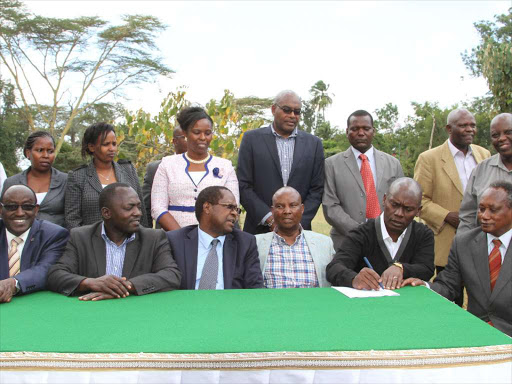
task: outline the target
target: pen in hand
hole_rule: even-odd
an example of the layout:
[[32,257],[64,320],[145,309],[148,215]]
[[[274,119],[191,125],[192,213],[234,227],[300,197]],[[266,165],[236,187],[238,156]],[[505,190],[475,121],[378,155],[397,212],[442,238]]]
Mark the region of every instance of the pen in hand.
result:
[[[367,258],[368,257],[363,257],[363,259],[368,268],[370,268],[371,270],[375,270],[374,269]],[[383,289],[384,289],[384,287],[381,282],[379,282],[379,286]]]

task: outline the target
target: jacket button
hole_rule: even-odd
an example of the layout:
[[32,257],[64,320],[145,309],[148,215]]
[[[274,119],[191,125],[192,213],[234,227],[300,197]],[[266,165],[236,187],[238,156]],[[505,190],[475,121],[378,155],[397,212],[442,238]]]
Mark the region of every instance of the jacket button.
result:
[[194,189],[194,192],[197,192],[197,189]]
[[360,213],[361,216],[363,214],[361,210]]

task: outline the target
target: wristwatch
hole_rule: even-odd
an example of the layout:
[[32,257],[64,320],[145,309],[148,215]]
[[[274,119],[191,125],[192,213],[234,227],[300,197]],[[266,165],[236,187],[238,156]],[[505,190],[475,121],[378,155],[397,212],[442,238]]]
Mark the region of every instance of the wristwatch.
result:
[[402,271],[403,273],[403,265],[401,263],[397,262],[396,262],[394,263],[393,264],[393,265],[399,267]]
[[20,290],[19,282],[16,278],[12,278],[15,280],[15,291],[14,295],[18,294]]

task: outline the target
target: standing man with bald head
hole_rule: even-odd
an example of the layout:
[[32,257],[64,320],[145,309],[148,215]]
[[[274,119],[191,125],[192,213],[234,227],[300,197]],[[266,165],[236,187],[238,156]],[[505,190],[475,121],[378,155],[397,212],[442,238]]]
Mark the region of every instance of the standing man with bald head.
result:
[[475,118],[467,109],[455,109],[448,114],[446,127],[449,137],[444,144],[420,154],[415,167],[414,178],[422,187],[423,191],[422,208],[420,217],[434,233],[435,243],[435,258],[436,274],[440,273],[447,264],[449,251],[459,223],[459,209],[465,189],[472,171],[478,164],[490,156],[490,152],[482,147],[472,144],[477,130]]
[[25,185],[13,185],[4,192],[0,207],[1,218],[0,223],[0,303],[10,302],[14,295],[30,293],[45,289],[48,271],[51,265],[55,263],[62,254],[66,245],[69,235],[67,230],[57,225],[44,220],[35,219],[39,209],[34,191]]
[[269,126],[246,132],[243,137],[239,152],[237,173],[240,191],[240,200],[247,213],[243,230],[253,234],[270,232],[275,228],[275,222],[271,211],[272,197],[277,190],[284,186],[291,186],[299,192],[304,206],[304,212],[301,222],[304,229],[310,230],[312,220],[316,214],[320,205],[324,186],[324,155],[321,140],[317,137],[298,129],[298,125],[302,111],[302,103],[298,95],[292,91],[282,91],[276,97],[272,106],[273,121]]
[[498,115],[491,121],[490,130],[491,142],[498,153],[487,159],[478,165],[473,171],[468,182],[461,205],[460,212],[460,225],[458,229],[459,233],[465,232],[479,226],[477,212],[480,199],[483,193],[490,184],[497,181],[503,181],[512,182],[512,113],[503,113]]

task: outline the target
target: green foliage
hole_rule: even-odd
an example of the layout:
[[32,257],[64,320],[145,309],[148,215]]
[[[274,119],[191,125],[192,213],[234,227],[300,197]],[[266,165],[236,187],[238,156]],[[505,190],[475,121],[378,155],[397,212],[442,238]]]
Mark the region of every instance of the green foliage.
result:
[[[76,117],[91,106],[100,102],[109,95],[122,95],[123,88],[127,85],[151,81],[158,75],[169,76],[172,72],[155,53],[156,49],[154,42],[155,35],[166,28],[157,18],[151,16],[131,15],[123,16],[121,24],[112,25],[98,17],[81,17],[70,19],[64,19],[38,16],[30,13],[25,9],[22,3],[16,0],[0,0],[0,59],[12,81],[22,102],[24,114],[31,130],[36,130],[36,120],[44,122],[48,130],[54,135],[59,134],[57,149],[58,154]],[[56,126],[63,106],[67,104],[69,113],[62,127]],[[49,106],[44,106],[40,101],[48,92],[52,95]]]
[[479,45],[472,49],[471,53],[466,52],[462,55],[465,65],[471,72],[473,76],[483,76],[486,80],[493,97],[493,104],[497,111],[502,112],[512,112],[512,8],[510,8],[507,14],[498,15],[495,22],[483,21],[474,24],[480,36],[481,40]]

